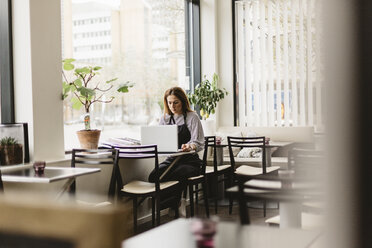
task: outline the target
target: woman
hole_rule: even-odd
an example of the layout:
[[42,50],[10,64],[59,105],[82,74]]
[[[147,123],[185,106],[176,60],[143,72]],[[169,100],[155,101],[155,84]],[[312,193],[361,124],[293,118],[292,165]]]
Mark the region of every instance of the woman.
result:
[[[179,87],[172,87],[165,92],[164,97],[164,114],[160,120],[160,125],[178,125],[178,148],[184,151],[189,151],[194,150],[197,152],[203,149],[204,141],[204,134],[200,120],[197,114],[191,110],[189,101],[183,89]],[[197,153],[183,155],[161,180],[162,181],[180,181],[182,185],[186,182],[187,178],[200,175],[202,163]],[[169,157],[159,165],[160,176],[165,171],[170,164],[174,161],[175,157]],[[156,172],[152,171],[149,177],[149,182],[154,182]]]

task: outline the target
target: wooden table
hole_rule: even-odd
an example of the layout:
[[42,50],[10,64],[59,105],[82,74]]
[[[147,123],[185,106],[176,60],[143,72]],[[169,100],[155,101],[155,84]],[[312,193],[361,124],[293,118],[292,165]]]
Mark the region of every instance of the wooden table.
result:
[[[269,144],[265,144],[266,162],[266,166],[268,167],[272,166],[272,160],[271,156],[272,152],[272,148],[277,148],[292,145],[293,143],[294,142],[276,141],[270,141]],[[219,165],[223,164],[223,154],[222,149],[229,146],[225,143],[222,144],[220,144],[216,145],[217,149],[217,164]],[[261,162],[261,158],[257,158],[257,163]],[[234,159],[238,159],[240,158],[236,158]],[[247,158],[243,158],[243,160],[245,159]],[[251,158],[249,159],[253,159],[255,158]]]
[[[259,248],[296,248],[309,247],[320,236],[320,232],[314,231],[306,231],[298,229],[280,229],[271,227],[261,226],[240,225],[234,222],[217,222],[217,232],[214,238],[214,248],[244,248],[248,247]],[[197,247],[194,235],[191,232],[191,225],[192,219],[178,219],[126,240],[122,244],[122,248],[144,248],[148,247],[153,248],[188,248]]]

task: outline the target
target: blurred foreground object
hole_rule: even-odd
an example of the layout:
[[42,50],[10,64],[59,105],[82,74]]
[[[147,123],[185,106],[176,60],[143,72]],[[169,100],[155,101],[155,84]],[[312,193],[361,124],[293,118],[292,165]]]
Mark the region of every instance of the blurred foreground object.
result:
[[17,198],[4,196],[0,197],[0,233],[1,245],[5,247],[59,247],[90,248],[119,247],[122,240],[130,235],[130,225],[126,225],[131,215],[129,208],[116,208],[112,206],[101,208],[91,208],[80,206],[71,203],[63,204],[54,202],[43,198],[37,199],[20,195]]

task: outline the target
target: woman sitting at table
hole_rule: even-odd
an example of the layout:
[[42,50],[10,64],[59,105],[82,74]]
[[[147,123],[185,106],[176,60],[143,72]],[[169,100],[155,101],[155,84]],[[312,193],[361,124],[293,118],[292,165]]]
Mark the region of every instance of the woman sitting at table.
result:
[[[200,120],[197,114],[192,110],[191,110],[189,101],[183,89],[179,87],[172,87],[165,92],[164,97],[164,115],[161,116],[159,125],[178,125],[178,148],[185,152],[193,150],[197,152],[203,149],[204,143],[204,134]],[[162,181],[180,181],[181,185],[186,183],[187,178],[200,175],[201,172],[202,162],[197,153],[184,155],[178,160],[161,180]],[[176,158],[174,157],[169,157],[163,162],[159,164],[159,172],[160,176]],[[149,182],[154,182],[155,176],[155,171],[152,171],[149,177]]]

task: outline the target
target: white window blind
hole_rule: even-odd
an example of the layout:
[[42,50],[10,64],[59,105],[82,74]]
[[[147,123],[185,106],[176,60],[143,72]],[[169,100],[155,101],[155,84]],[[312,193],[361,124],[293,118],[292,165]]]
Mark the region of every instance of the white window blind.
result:
[[315,0],[255,0],[251,1],[236,1],[235,6],[236,28],[235,32],[236,38],[236,69],[237,76],[239,120],[240,126],[314,126],[319,129],[323,128],[322,111],[322,88],[319,57],[320,49],[320,26],[317,21],[320,10],[319,3]]

